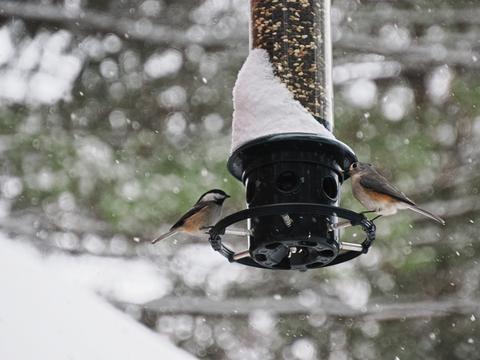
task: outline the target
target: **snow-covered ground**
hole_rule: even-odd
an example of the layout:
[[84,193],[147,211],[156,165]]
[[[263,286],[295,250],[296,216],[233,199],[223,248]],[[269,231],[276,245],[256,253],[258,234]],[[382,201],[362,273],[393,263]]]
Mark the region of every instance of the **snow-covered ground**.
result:
[[91,288],[78,282],[70,282],[68,266],[62,271],[50,261],[46,261],[34,248],[8,239],[0,234],[0,359],[9,360],[46,359],[50,360],[139,359],[145,360],[152,359],[195,359],[191,355],[177,348],[166,339],[154,333],[112,306],[95,294]]

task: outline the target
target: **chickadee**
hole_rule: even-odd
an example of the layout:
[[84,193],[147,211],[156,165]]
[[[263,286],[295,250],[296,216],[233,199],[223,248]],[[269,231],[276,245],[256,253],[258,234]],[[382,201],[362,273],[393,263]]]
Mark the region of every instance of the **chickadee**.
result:
[[191,209],[186,213],[172,226],[168,232],[158,237],[152,241],[152,244],[172,236],[178,233],[187,233],[193,235],[200,235],[208,228],[214,225],[220,219],[223,204],[226,199],[230,197],[224,191],[217,189],[213,189],[203,194]]
[[397,189],[370,164],[356,162],[352,164],[347,172],[351,176],[352,192],[356,199],[371,212],[375,212],[379,217],[383,215],[393,215],[400,209],[409,209],[428,217],[444,225],[445,221],[436,215],[426,210],[419,208],[416,204]]

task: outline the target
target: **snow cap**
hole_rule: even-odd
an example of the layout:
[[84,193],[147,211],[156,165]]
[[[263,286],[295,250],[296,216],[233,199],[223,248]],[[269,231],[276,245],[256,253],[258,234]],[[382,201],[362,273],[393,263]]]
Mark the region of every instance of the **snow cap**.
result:
[[286,86],[274,74],[267,51],[260,49],[252,49],[238,75],[233,91],[233,98],[234,108],[232,130],[232,152],[244,144],[263,136],[286,133],[305,133],[314,134],[331,139],[335,139],[334,135],[312,116],[293,96]]

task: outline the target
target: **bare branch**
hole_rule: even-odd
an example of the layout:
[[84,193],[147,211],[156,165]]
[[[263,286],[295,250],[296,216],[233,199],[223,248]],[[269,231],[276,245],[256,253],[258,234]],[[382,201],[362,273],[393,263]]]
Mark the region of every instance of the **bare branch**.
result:
[[439,317],[451,314],[463,314],[468,315],[480,313],[480,303],[472,300],[462,299],[447,299],[440,301],[427,301],[384,303],[372,303],[361,309],[355,309],[343,304],[337,299],[321,297],[317,303],[310,305],[302,304],[299,298],[285,298],[278,300],[271,298],[246,298],[226,299],[219,301],[206,298],[191,298],[167,297],[150,302],[144,305],[145,310],[160,314],[182,314],[224,316],[245,316],[255,311],[264,311],[282,315],[309,314],[322,313],[329,316],[352,318],[362,318],[372,320],[410,319],[424,317]]

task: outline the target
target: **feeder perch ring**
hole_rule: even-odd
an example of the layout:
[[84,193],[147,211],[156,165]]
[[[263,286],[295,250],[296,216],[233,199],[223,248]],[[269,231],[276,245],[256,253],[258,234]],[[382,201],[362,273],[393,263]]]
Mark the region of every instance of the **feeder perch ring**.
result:
[[[227,216],[212,226],[208,232],[210,236],[209,241],[213,249],[219,252],[231,262],[236,262],[244,265],[267,269],[271,269],[272,267],[263,266],[247,255],[240,258],[235,258],[236,253],[222,243],[222,237],[229,226],[244,220],[276,215],[281,216],[287,214],[298,214],[316,216],[323,216],[327,217],[332,216],[348,220],[354,226],[360,225],[366,235],[366,239],[360,244],[347,244],[358,247],[358,251],[348,250],[339,254],[331,261],[325,264],[320,263],[307,267],[309,268],[324,267],[339,264],[353,259],[367,252],[375,239],[376,227],[374,223],[365,217],[365,215],[346,209],[334,206],[311,203],[277,203],[279,204],[257,206],[240,211]],[[289,269],[291,268],[274,267],[274,269]],[[340,248],[343,243],[339,243]]]

